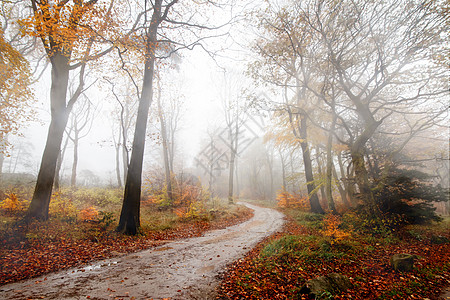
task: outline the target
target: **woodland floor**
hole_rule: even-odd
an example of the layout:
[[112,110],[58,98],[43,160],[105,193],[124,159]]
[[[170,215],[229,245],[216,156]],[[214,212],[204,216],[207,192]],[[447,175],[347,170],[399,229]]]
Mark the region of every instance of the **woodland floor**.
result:
[[144,230],[143,235],[133,236],[127,236],[115,233],[113,228],[101,228],[98,224],[86,223],[67,224],[67,222],[56,220],[45,223],[36,223],[4,232],[0,237],[0,285],[36,277],[45,274],[82,265],[94,261],[110,258],[159,246],[171,241],[200,236],[209,230],[220,229],[244,222],[253,216],[252,210],[239,208],[231,213],[222,215],[212,220],[188,220],[184,222],[178,222],[173,228],[157,230]]
[[[221,280],[219,274],[223,272],[225,267],[241,257],[265,237],[281,229],[283,222],[283,214],[272,209],[246,205],[254,210],[253,217],[245,222],[222,229],[205,232],[206,228],[199,224],[186,226],[185,230],[165,231],[163,236],[124,239],[120,244],[111,240],[81,243],[75,246],[72,242],[53,244],[35,244],[22,253],[11,250],[4,252],[2,265],[4,278],[8,278],[8,269],[14,271],[15,277],[8,280],[17,280],[23,273],[29,277],[37,275],[35,269],[43,273],[50,271],[75,265],[80,266],[43,275],[32,279],[4,285],[0,287],[0,298],[5,299],[215,299],[215,289]],[[135,251],[153,246],[159,242],[155,239],[163,240],[165,244],[158,247],[126,255],[118,255],[129,251]],[[88,265],[79,265],[83,260],[90,261],[112,256],[119,256],[109,259],[92,262]],[[229,222],[228,226],[242,220],[250,215],[246,214],[237,219]],[[182,237],[192,237],[168,242],[167,238],[177,238]],[[18,266],[14,265],[16,260],[21,260]],[[10,265],[4,265],[5,258]],[[223,221],[219,227],[227,225]],[[214,226],[209,225],[208,230]]]
[[[311,299],[306,295],[300,294],[299,290],[307,280],[335,272],[349,277],[354,287],[334,297],[326,293],[317,299],[450,299],[450,245],[447,240],[442,244],[432,240],[434,236],[450,238],[449,219],[437,228],[418,226],[406,229],[394,237],[371,237],[353,236],[345,243],[331,245],[322,242],[320,231],[310,226],[299,225],[299,218],[289,217],[282,230],[263,240],[243,258],[230,266],[220,287],[217,299]],[[390,256],[396,253],[409,253],[417,256],[412,273],[400,273],[393,270],[389,264]]]
[[[437,236],[450,239],[449,219],[437,226],[422,226],[408,227],[392,236],[365,236],[354,233],[343,242],[330,245],[324,238],[316,220],[308,223],[302,217],[285,210],[287,221],[282,227],[282,214],[274,211],[251,206],[255,211],[255,216],[247,210],[211,221],[182,222],[170,229],[146,231],[146,236],[130,237],[93,231],[91,224],[78,224],[76,231],[90,231],[82,240],[67,233],[55,223],[33,230],[14,231],[19,235],[4,235],[0,242],[0,298],[5,299],[229,299],[310,299],[305,295],[299,294],[299,289],[307,280],[334,272],[340,273],[349,277],[354,287],[336,296],[324,294],[321,299],[445,299],[443,293],[450,285],[450,243],[432,240]],[[396,253],[410,253],[417,256],[414,271],[410,273],[398,273],[389,266],[389,257]],[[33,236],[41,230],[45,235]],[[205,233],[210,230],[225,228],[229,228]]]

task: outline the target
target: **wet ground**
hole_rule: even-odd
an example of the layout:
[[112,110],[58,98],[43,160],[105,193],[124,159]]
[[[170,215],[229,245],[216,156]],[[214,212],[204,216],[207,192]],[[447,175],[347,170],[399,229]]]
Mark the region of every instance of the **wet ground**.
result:
[[275,210],[244,204],[254,210],[254,217],[247,222],[221,230],[211,231],[201,237],[186,239],[168,243],[157,248],[97,262],[88,266],[80,267],[49,274],[36,278],[7,285],[0,287],[0,299],[134,299],[162,299],[166,298],[175,299],[214,299],[214,292],[219,282],[220,273],[225,271],[226,265],[240,258],[263,238],[280,229],[283,223],[283,215]]

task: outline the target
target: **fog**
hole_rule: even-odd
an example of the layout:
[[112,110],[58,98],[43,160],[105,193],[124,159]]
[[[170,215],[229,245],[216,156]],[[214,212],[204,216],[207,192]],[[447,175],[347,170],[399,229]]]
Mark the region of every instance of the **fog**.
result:
[[[162,171],[164,167],[161,126],[162,116],[167,124],[170,149],[168,154],[173,172],[191,174],[222,196],[228,193],[230,175],[237,196],[273,199],[282,188],[312,196],[321,193],[321,201],[326,198],[324,189],[333,177],[336,182],[332,193],[347,189],[350,180],[359,192],[367,182],[358,181],[359,175],[374,176],[366,180],[375,182],[385,163],[379,160],[418,161],[420,170],[428,170],[435,184],[446,185],[448,178],[448,113],[448,71],[443,66],[449,61],[441,55],[449,45],[441,40],[446,34],[439,15],[430,15],[424,25],[420,19],[421,12],[404,13],[404,5],[393,0],[390,8],[373,5],[364,14],[358,8],[359,3],[336,5],[343,15],[354,14],[345,22],[314,2],[294,5],[287,1],[273,1],[257,7],[244,4],[205,8],[201,16],[193,14],[193,20],[215,29],[189,28],[184,35],[164,28],[160,37],[168,46],[157,50],[162,59],[156,61],[157,70],[153,80],[153,95],[147,127],[143,174]],[[132,47],[123,46],[120,55],[113,51],[87,66],[83,91],[74,109],[83,102],[90,103],[91,111],[86,118],[87,125],[79,132],[77,170],[78,184],[118,186],[117,176],[124,178],[126,151],[131,156],[137,100],[136,89],[140,91],[142,73],[129,80],[130,72],[143,72],[141,65],[132,70],[139,60],[131,55]],[[34,121],[21,122],[19,130],[7,137],[10,144],[3,166],[3,173],[26,173],[37,177],[50,123],[50,107],[51,65],[47,63],[45,70],[39,57],[45,56],[39,41],[35,41],[37,49],[24,55],[36,70],[31,88],[37,101],[32,107],[37,111]],[[72,175],[75,143],[69,139],[66,146],[60,172],[63,184],[69,184]],[[77,71],[71,71],[68,100],[80,82]],[[120,124],[120,108],[129,114],[129,128],[122,134],[124,123]],[[62,142],[62,151],[68,135],[72,137],[70,118]],[[139,6],[133,6],[125,23],[129,26]],[[292,9],[292,14],[283,15],[279,12],[286,5]],[[121,148],[126,134],[127,151]],[[20,48],[21,44],[11,39],[12,44]],[[4,36],[11,37],[14,31],[7,31]],[[396,15],[398,20],[382,17]],[[119,56],[122,61],[122,69],[118,68]],[[214,162],[208,167],[208,155]],[[327,24],[322,29],[313,24]],[[345,191],[341,191],[340,198],[346,198]],[[32,43],[31,39],[24,39],[22,43]],[[301,15],[303,20],[295,19],[296,14]]]

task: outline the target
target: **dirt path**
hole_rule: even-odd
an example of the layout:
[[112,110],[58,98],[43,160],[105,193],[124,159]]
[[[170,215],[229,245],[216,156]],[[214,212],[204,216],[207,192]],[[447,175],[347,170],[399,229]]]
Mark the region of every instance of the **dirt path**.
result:
[[263,238],[280,229],[284,221],[281,213],[271,209],[244,204],[254,210],[254,217],[247,222],[221,230],[212,231],[201,237],[182,240],[165,244],[160,247],[112,259],[99,261],[94,264],[80,268],[71,269],[20,282],[10,284],[0,287],[0,299],[132,299],[161,299],[165,298],[176,299],[214,299],[214,291],[219,281],[218,276],[224,269],[226,265],[240,258],[258,242]]

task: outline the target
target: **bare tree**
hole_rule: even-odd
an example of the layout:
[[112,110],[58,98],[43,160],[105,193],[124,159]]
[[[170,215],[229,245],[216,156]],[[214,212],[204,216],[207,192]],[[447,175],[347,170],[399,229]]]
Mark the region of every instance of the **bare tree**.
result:
[[238,148],[241,142],[240,139],[243,139],[242,133],[242,127],[246,121],[246,110],[242,102],[243,98],[245,80],[242,75],[235,72],[230,72],[224,71],[224,78],[219,81],[223,84],[220,90],[220,95],[226,126],[226,139],[221,134],[220,136],[229,149],[230,154],[229,159],[228,193],[228,203],[234,203],[234,192],[235,172],[237,168],[238,153],[241,149]]
[[73,144],[73,158],[71,178],[71,187],[76,187],[77,170],[78,162],[78,152],[79,144],[80,140],[88,135],[92,127],[93,121],[95,117],[95,107],[91,107],[93,105],[87,96],[83,94],[84,96],[84,101],[80,102],[78,101],[74,108],[71,112],[70,119],[69,130],[66,130],[66,134]]
[[[143,21],[141,35],[144,45],[143,54],[144,62],[142,88],[139,93],[139,104],[131,155],[125,187],[124,198],[121,214],[117,231],[129,234],[134,234],[138,233],[140,225],[140,200],[141,192],[142,170],[148,114],[150,105],[153,99],[153,82],[155,71],[155,64],[157,57],[158,50],[161,50],[163,58],[168,56],[166,49],[162,48],[158,49],[158,45],[163,46],[167,44],[174,45],[174,50],[170,52],[176,52],[182,49],[190,49],[195,46],[200,44],[201,41],[212,36],[202,36],[199,31],[216,29],[207,26],[196,24],[195,14],[187,18],[187,22],[173,17],[182,18],[185,14],[177,14],[175,8],[178,2],[177,0],[167,1],[155,0],[147,10],[147,0],[139,21]],[[169,36],[170,31],[163,27],[164,24],[171,25],[180,30],[184,30],[182,35],[177,36],[178,40]],[[150,20],[147,20],[147,14],[151,13]],[[193,40],[187,41],[190,37]]]

